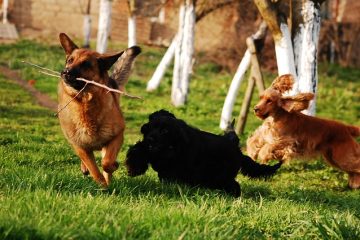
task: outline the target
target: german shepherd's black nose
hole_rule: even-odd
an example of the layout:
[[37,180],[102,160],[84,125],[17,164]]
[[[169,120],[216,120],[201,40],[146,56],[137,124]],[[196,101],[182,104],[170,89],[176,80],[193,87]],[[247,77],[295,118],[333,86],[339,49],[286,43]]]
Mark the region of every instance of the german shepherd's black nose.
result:
[[86,83],[77,79],[79,76],[80,78],[80,71],[76,68],[66,68],[61,72],[61,76],[64,80],[66,84],[77,90],[81,90],[85,85]]

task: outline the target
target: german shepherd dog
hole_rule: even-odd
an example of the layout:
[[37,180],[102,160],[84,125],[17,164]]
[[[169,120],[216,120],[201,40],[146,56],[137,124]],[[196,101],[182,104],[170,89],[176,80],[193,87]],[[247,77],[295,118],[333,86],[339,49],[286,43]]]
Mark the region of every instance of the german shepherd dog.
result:
[[[125,124],[124,118],[119,105],[119,95],[113,92],[109,92],[105,89],[76,79],[81,78],[94,81],[112,88],[123,90],[128,79],[132,62],[141,51],[140,47],[134,46],[124,51],[113,54],[101,54],[88,49],[78,48],[70,38],[65,33],[60,33],[59,38],[66,55],[65,69],[61,73],[61,80],[58,86],[58,107],[60,111],[58,115],[61,127],[65,136],[81,160],[81,170],[84,175],[90,174],[96,182],[106,188],[110,183],[112,174],[118,167],[116,160],[119,151],[123,143]],[[94,151],[101,149],[103,174],[100,171],[95,160]],[[116,62],[113,76],[109,78],[108,69]]]

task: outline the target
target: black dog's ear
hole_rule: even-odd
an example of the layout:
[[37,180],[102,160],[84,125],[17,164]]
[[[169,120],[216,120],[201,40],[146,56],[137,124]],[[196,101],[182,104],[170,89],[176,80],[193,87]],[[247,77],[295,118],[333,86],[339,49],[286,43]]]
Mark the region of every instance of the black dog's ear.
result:
[[147,171],[148,167],[148,162],[147,158],[148,158],[147,150],[143,142],[137,142],[136,144],[130,147],[128,151],[126,156],[125,165],[127,169],[128,175],[133,177],[144,174]]
[[78,49],[78,46],[64,33],[60,33],[59,36],[60,42],[65,52],[66,56],[68,56],[76,49]]
[[149,131],[149,127],[150,129],[149,124],[150,123],[145,123],[147,124],[142,125],[141,129],[141,133],[144,135],[148,133]]
[[162,117],[168,117],[176,119],[175,115],[166,110],[162,109],[161,110],[154,112],[153,113],[149,115],[149,120],[151,121],[157,118]]

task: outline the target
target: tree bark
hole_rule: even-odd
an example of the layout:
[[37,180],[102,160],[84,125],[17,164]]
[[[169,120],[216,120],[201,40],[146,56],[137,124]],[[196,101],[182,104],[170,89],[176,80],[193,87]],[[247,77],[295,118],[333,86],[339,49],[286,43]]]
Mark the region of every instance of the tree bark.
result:
[[111,1],[109,0],[100,0],[99,21],[98,26],[97,41],[97,45],[96,49],[98,53],[103,53],[106,51],[107,47],[108,37],[110,32],[111,20]]

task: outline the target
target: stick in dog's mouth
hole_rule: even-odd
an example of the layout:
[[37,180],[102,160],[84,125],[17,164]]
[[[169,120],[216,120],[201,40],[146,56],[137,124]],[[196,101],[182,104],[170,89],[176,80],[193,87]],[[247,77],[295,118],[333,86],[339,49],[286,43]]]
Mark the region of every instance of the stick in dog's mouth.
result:
[[[75,78],[76,80],[86,82],[84,83],[92,84],[105,89],[109,91],[107,92],[114,92],[125,96],[130,98],[137,99],[142,99],[141,97],[132,95],[125,92],[121,91],[117,89],[114,89],[102,84],[100,84],[94,81],[89,80],[82,78]],[[39,72],[46,75],[50,75],[49,76],[61,78],[62,76],[63,75],[59,72],[40,66],[36,64],[25,61],[21,61],[21,62],[29,65],[36,68],[41,69]]]

